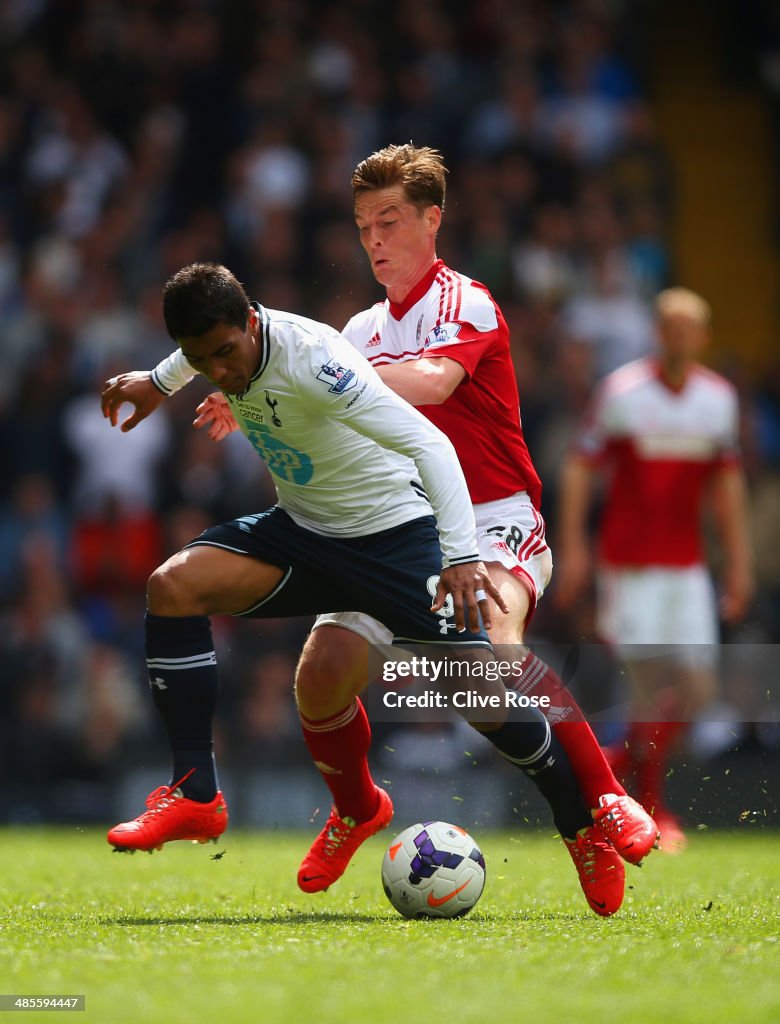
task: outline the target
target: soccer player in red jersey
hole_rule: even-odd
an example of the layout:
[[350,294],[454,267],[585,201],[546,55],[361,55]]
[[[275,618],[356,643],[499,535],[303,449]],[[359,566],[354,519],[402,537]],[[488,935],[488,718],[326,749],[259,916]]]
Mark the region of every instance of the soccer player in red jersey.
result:
[[[489,290],[436,259],[436,243],[445,201],[445,169],[438,152],[410,146],[390,146],[362,161],[352,176],[355,221],[375,278],[386,288],[387,299],[352,318],[342,333],[365,355],[390,387],[418,408],[450,437],[457,451],[475,508],[481,555],[511,612],[494,616],[490,637],[494,645],[522,645],[527,624],[552,572],[552,561],[540,512],[541,485],[524,441],[507,325]],[[343,729],[332,727],[346,711],[359,706],[357,695],[366,683],[367,642],[387,643],[387,631],[377,623],[348,613],[319,617],[302,653],[295,687],[307,744],[333,794],[337,819],[366,815],[373,800],[367,761],[369,729],[357,710]],[[614,842],[620,852],[635,863],[648,853],[657,838],[656,825],[615,779],[588,725],[564,685],[536,655],[523,648],[523,671],[511,684],[523,694],[550,694],[553,704],[548,718],[574,769],[586,806],[593,808],[599,823],[565,840],[587,890],[586,878],[594,870],[620,874],[608,847]],[[314,867],[328,876],[327,825],[300,868],[299,885]],[[344,741],[359,728],[363,737],[360,743]]]
[[[522,671],[508,683],[522,695],[551,697],[548,720],[573,769],[589,818],[572,834],[563,835],[590,906],[598,913],[615,912],[623,898],[624,872],[621,858],[638,864],[657,842],[656,822],[619,784],[571,694],[547,665],[523,645],[526,626],[551,575],[552,561],[539,508],[541,486],[524,441],[507,325],[488,289],[437,260],[436,243],[445,201],[445,168],[439,153],[428,148],[403,145],[377,151],[357,166],[352,180],[355,220],[375,277],[386,289],[387,299],[352,318],[342,333],[371,363],[388,386],[420,410],[450,438],[458,454],[475,508],[480,552],[510,612],[494,614],[490,635],[493,645],[511,645],[522,661]],[[390,634],[383,624],[362,614],[345,612],[319,616],[304,648],[296,674],[296,694],[306,744],[334,799],[332,814],[301,865],[297,881],[305,891],[321,891],[340,878],[378,811],[380,796],[367,764],[371,728],[358,696],[368,683],[369,644],[388,642]],[[149,375],[120,377],[126,399],[137,406],[130,427],[188,379],[187,368],[175,353],[151,372],[157,395],[150,393]],[[206,426],[216,440],[234,427],[220,396],[210,396],[199,408],[198,426]]]
[[612,753],[613,766],[620,773],[634,772],[641,801],[652,811],[662,833],[662,849],[679,849],[686,841],[679,822],[664,803],[663,784],[668,756],[691,720],[714,697],[718,605],[703,553],[702,514],[706,499],[711,498],[725,558],[720,613],[728,623],[743,617],[753,586],[746,522],[745,489],[738,451],[738,400],[732,384],[697,361],[709,338],[710,310],[703,298],[684,288],[670,288],[656,297],[659,355],[629,363],[605,377],[587,415],[574,450],[564,467],[560,514],[561,570],[556,602],[571,606],[589,581],[590,561],[587,528],[589,501],[595,476],[604,469],[609,476],[599,530],[597,597],[599,630],[628,666],[635,693],[625,745]]

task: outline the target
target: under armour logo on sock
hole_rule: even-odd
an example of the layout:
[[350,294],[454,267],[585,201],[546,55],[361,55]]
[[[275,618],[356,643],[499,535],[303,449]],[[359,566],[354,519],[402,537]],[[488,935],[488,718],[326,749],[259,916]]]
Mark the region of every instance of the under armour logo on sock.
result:
[[341,770],[328,765],[326,763],[319,761],[313,762],[320,772],[324,774],[344,774]]
[[167,690],[168,688],[164,680],[160,678],[151,678],[150,681],[150,687],[154,686],[161,690]]

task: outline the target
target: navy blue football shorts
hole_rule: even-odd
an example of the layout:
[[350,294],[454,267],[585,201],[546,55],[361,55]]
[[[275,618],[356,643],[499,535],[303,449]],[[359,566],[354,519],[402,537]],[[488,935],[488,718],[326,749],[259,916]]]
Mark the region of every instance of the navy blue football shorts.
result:
[[449,600],[438,614],[430,610],[443,563],[434,516],[425,516],[364,537],[337,537],[321,535],[298,525],[285,511],[276,506],[261,513],[242,517],[208,529],[186,547],[203,545],[221,548],[278,566],[285,573],[274,590],[239,614],[246,617],[275,618],[310,615],[339,611],[365,612],[382,622],[394,635],[394,643],[444,643],[489,648],[487,632],[457,632]]

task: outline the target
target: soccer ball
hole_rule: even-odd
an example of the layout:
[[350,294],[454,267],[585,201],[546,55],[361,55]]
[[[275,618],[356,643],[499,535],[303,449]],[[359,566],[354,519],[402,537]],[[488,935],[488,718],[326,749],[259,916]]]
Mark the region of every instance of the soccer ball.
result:
[[409,918],[427,917],[448,918],[465,915],[477,902],[483,891],[485,880],[485,862],[479,847],[463,828],[441,821],[412,824],[389,844],[382,863],[383,887],[389,901],[402,916]]

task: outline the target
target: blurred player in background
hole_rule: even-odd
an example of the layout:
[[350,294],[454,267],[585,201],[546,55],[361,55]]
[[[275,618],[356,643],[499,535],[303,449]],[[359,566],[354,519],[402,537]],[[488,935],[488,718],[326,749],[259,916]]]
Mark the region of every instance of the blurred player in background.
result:
[[[507,325],[486,287],[448,268],[436,255],[436,240],[444,209],[446,169],[437,151],[411,145],[386,147],[359,164],[352,177],[355,220],[374,275],[387,291],[387,299],[352,318],[343,332],[391,388],[418,408],[452,439],[464,471],[477,517],[480,553],[511,612],[493,616],[492,644],[523,645],[526,626],[551,575],[552,561],[539,508],[541,486],[524,441]],[[298,883],[306,892],[325,889],[340,877],[366,833],[360,826],[376,814],[377,792],[367,763],[371,729],[358,695],[368,685],[368,645],[390,642],[387,626],[358,612],[320,615],[303,651],[296,676],[296,694],[307,746],[335,801],[331,816],[300,867]],[[597,913],[614,912],[623,900],[624,872],[620,857],[638,864],[657,841],[655,821],[618,783],[571,694],[547,665],[524,647],[522,672],[510,684],[521,693],[551,696],[551,727],[573,767],[585,805],[592,810],[595,823],[563,836],[590,905]],[[137,409],[126,423],[131,427],[193,376],[180,354],[175,353],[149,374],[125,375],[120,384]],[[236,426],[221,396],[208,397],[196,422],[217,439]]]
[[586,589],[592,573],[587,525],[594,480],[603,470],[608,478],[599,528],[597,586],[598,630],[627,665],[634,690],[626,740],[609,754],[617,774],[636,777],[638,797],[658,821],[664,849],[679,849],[686,841],[680,823],[664,803],[664,780],[668,758],[693,719],[715,697],[719,607],[704,556],[702,512],[706,503],[713,511],[724,556],[719,614],[729,624],[744,616],[752,590],[752,573],[746,525],[746,492],[738,451],[738,399],[733,385],[697,362],[708,341],[711,315],[707,302],[686,288],[670,288],[656,298],[658,354],[629,363],[607,376],[602,382],[563,472],[559,514],[561,563],[555,600],[562,607],[570,607]]

